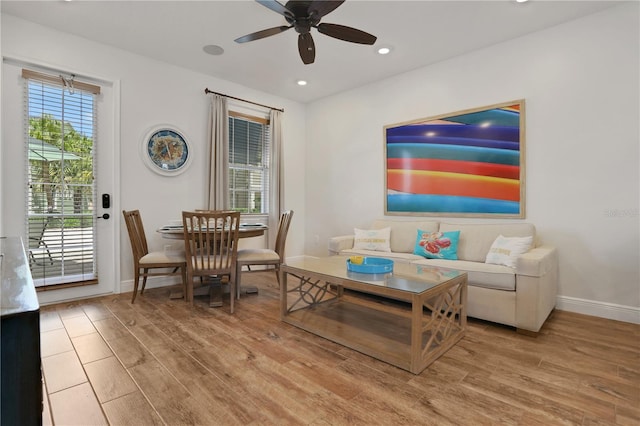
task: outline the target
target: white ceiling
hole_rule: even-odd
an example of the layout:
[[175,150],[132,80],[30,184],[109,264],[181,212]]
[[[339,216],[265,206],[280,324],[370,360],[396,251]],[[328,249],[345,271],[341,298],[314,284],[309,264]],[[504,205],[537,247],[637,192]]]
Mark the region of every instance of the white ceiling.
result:
[[[312,30],[317,52],[315,64],[303,65],[297,51],[297,33],[292,29],[271,37],[239,45],[232,40],[251,32],[286,24],[284,18],[254,1],[246,0],[224,1],[61,1],[17,1],[3,0],[0,4],[2,14],[9,14],[99,42],[293,100],[306,103],[348,89],[360,86],[552,26],[614,6],[618,1],[555,1],[533,0],[521,5],[512,0],[436,1],[380,1],[348,0],[321,21],[351,26],[376,35],[378,39],[375,46],[358,45],[334,39]],[[214,56],[202,52],[203,45],[219,45],[225,49],[224,55]],[[392,54],[381,56],[374,52],[381,45],[392,46]],[[300,78],[310,83],[302,88],[295,83]]]

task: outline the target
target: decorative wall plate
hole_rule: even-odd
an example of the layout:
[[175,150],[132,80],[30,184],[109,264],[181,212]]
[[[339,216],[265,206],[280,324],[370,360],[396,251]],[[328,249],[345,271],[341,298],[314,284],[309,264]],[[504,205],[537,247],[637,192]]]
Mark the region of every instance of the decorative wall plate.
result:
[[142,147],[142,156],[145,163],[151,170],[162,175],[171,176],[177,175],[185,171],[188,167],[191,161],[192,155],[190,144],[184,134],[172,126],[162,125],[153,128],[147,132],[143,140]]

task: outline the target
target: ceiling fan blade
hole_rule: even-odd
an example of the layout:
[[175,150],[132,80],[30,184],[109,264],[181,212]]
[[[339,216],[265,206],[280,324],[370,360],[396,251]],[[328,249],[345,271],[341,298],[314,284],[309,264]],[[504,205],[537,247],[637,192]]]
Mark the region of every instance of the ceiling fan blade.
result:
[[292,28],[292,26],[280,26],[278,27],[270,28],[249,34],[235,39],[235,42],[239,43],[243,43],[247,42],[261,39],[267,37],[278,34]]
[[372,45],[376,42],[377,37],[363,31],[351,27],[335,24],[322,23],[317,26],[319,32],[329,36],[335,38],[345,41],[362,44]]
[[304,64],[310,64],[314,62],[315,58],[315,45],[312,37],[310,33],[306,33],[302,34],[299,34],[298,41],[298,48],[300,56]]
[[284,6],[275,0],[256,0],[256,2],[283,16],[286,18],[293,18],[293,13],[288,9]]
[[345,0],[335,1],[319,0],[315,0],[309,5],[308,12],[309,17],[313,14],[315,18],[320,18],[326,15],[334,10],[342,4],[343,4]]

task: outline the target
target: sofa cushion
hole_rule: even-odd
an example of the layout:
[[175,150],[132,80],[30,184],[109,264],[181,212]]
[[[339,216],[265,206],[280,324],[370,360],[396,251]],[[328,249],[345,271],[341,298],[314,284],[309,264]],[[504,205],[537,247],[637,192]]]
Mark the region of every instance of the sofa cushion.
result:
[[527,252],[531,248],[533,240],[533,236],[523,237],[505,237],[501,235],[496,238],[487,255],[485,263],[492,264],[502,265],[514,268],[516,267],[516,259],[521,255]]
[[390,243],[390,234],[391,228],[387,227],[387,228],[368,230],[364,230],[356,228],[354,230],[354,242],[353,249],[359,249],[387,252],[391,252]]
[[502,224],[484,223],[480,224],[446,223],[441,223],[439,230],[443,232],[459,230],[460,234],[457,255],[460,260],[479,262],[484,263],[487,255],[493,243],[500,234],[506,237],[522,237],[533,236],[535,241],[535,229],[534,225],[527,223],[514,223]]
[[405,263],[409,263],[416,260],[424,259],[423,257],[413,254],[409,253],[395,252],[384,252],[367,250],[345,249],[340,252],[339,255],[349,256],[356,255],[360,256],[377,257],[391,259],[398,262]]
[[422,230],[418,230],[414,249],[413,253],[427,258],[440,259],[457,260],[457,248],[459,236],[459,231],[445,232],[426,232]]
[[516,283],[516,275],[514,269],[505,266],[458,260],[454,261],[441,259],[424,259],[411,262],[414,264],[432,266],[460,270],[468,273],[468,285],[508,291],[515,291]]
[[391,251],[399,253],[413,253],[417,231],[419,229],[430,232],[438,231],[439,225],[439,221],[407,221],[383,219],[377,219],[372,225],[372,229],[379,229],[387,227],[391,227]]

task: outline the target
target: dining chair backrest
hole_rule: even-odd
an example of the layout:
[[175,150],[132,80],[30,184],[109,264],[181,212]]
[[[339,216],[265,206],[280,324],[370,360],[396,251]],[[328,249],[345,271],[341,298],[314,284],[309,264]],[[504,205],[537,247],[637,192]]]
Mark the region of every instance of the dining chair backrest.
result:
[[142,257],[149,253],[145,232],[141,217],[139,210],[134,210],[130,211],[123,211],[123,214],[128,232],[132,249],[134,261],[137,263]]
[[282,213],[280,217],[277,236],[275,245],[274,250],[280,257],[281,261],[285,260],[284,259],[284,255],[286,240],[289,228],[292,218],[293,214],[293,210],[289,210]]
[[187,260],[187,268],[191,276],[200,276],[230,274],[235,271],[240,220],[240,213],[233,211],[182,211],[185,246],[185,253]]

